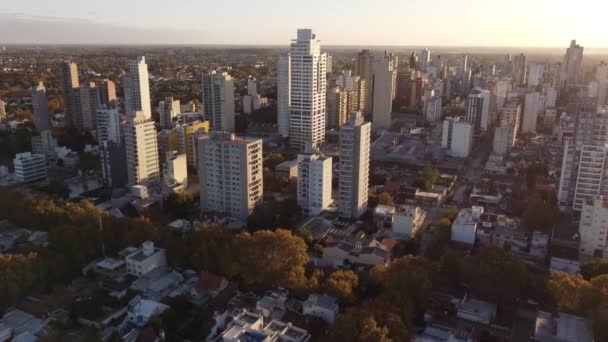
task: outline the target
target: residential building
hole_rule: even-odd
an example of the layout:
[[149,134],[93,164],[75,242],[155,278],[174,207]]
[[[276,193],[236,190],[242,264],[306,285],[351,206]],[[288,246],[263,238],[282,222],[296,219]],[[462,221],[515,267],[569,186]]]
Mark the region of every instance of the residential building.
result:
[[26,183],[46,180],[48,175],[47,172],[47,165],[45,156],[41,154],[35,154],[28,152],[16,154],[13,163],[15,174],[15,180],[20,183]]
[[127,273],[139,277],[143,276],[152,271],[167,266],[166,251],[161,248],[155,247],[154,242],[150,241],[145,241],[142,246],[125,257]]
[[510,151],[513,146],[514,141],[513,136],[513,127],[508,125],[506,122],[502,121],[494,130],[493,145],[493,153],[499,155],[505,155]]
[[44,130],[35,135],[32,135],[31,139],[32,147],[32,154],[41,154],[48,158],[54,158],[56,154],[55,148],[58,146],[57,141],[53,135],[51,130]]
[[64,99],[65,121],[66,126],[71,126],[74,122],[74,118],[76,114],[76,107],[77,105],[74,96],[75,89],[79,87],[80,84],[79,79],[77,64],[69,61],[65,61],[60,65],[61,79],[61,85]]
[[262,99],[257,91],[257,82],[255,78],[249,78],[247,82],[247,95],[243,96],[243,113],[250,114],[260,109],[262,105]]
[[474,133],[475,135],[479,135],[487,130],[490,122],[490,107],[491,95],[490,90],[474,89],[467,98],[465,102],[465,120],[473,125]]
[[308,315],[320,318],[332,326],[338,313],[339,307],[337,303],[337,299],[333,297],[323,294],[313,293],[308,296],[307,300],[303,302],[302,311],[304,315]]
[[348,100],[348,92],[344,90],[341,87],[337,86],[332,88],[327,92],[326,107],[326,122],[327,128],[338,128],[342,126],[347,120],[349,115],[353,111],[349,111]]
[[418,232],[422,227],[426,218],[426,214],[419,206],[398,206],[393,217],[392,228],[392,232],[403,238],[410,238],[416,236]]
[[176,151],[167,151],[165,155],[164,171],[163,175],[164,185],[168,188],[174,191],[183,191],[188,186],[187,159],[185,154],[180,154]]
[[211,71],[202,75],[202,101],[204,110],[205,118],[209,120],[211,129],[215,131],[219,131],[234,132],[235,126],[234,91],[234,82],[230,75],[226,72]]
[[174,127],[178,115],[181,114],[181,108],[180,101],[176,100],[172,97],[166,97],[164,100],[159,102],[158,109],[160,120],[160,125],[161,129],[170,129]]
[[198,139],[199,137],[208,133],[210,128],[209,121],[195,121],[186,124],[182,124],[176,127],[178,148],[176,149],[181,153],[186,153],[188,165],[193,168],[198,168]]
[[100,106],[96,111],[97,133],[97,138],[99,142],[110,141],[117,143],[121,143],[121,126],[119,108],[115,102],[111,102]]
[[577,112],[575,116],[574,133],[572,137],[564,137],[564,150],[558,196],[560,207],[565,208],[570,207],[579,212],[586,200],[591,200],[599,195],[608,196],[608,180],[605,176],[605,172],[608,154],[608,138],[605,133],[605,129],[608,125],[608,108],[602,108],[598,111],[593,103],[589,104],[583,103],[578,105]]
[[552,313],[543,311],[538,311],[536,317],[534,335],[534,340],[540,342],[593,342],[594,340],[591,328],[591,324],[587,319],[580,317],[560,312],[556,313]]
[[518,135],[521,119],[521,106],[517,98],[509,98],[505,104],[499,111],[498,116],[498,120],[500,124],[506,126],[510,128],[510,136],[512,140],[512,146],[514,145]]
[[289,135],[291,148],[302,150],[310,144],[317,146],[324,142],[325,136],[326,86],[326,63],[327,55],[321,52],[321,45],[315,34],[309,29],[298,29],[296,39],[291,41],[290,60],[290,89],[289,93],[290,97]]
[[358,218],[366,211],[368,198],[369,176],[370,150],[371,123],[365,122],[361,112],[354,112],[351,116],[349,122],[342,126],[340,130],[339,155],[340,156],[339,173],[339,191],[338,204],[340,217],[347,218]]
[[433,124],[438,122],[441,118],[442,114],[442,101],[440,96],[432,96],[431,98],[424,102],[424,114],[425,120],[429,123]]
[[153,300],[147,299],[143,299],[139,296],[135,296],[129,303],[126,317],[128,322],[133,324],[138,327],[142,328],[147,325],[151,318],[158,316],[170,308],[169,306]]
[[536,92],[526,94],[525,98],[523,116],[521,128],[521,133],[535,133],[540,104],[540,93]]
[[287,182],[292,179],[297,179],[298,175],[298,171],[299,159],[293,160],[287,160],[276,166],[275,171],[276,175],[284,182]]
[[527,84],[528,88],[535,88],[542,84],[545,65],[544,63],[528,63]]
[[419,65],[419,70],[426,72],[430,64],[431,60],[431,51],[426,48],[425,48],[420,52],[420,57],[418,61]]
[[469,321],[485,325],[490,325],[495,320],[496,316],[497,308],[496,304],[492,304],[481,300],[470,298],[465,296],[465,297],[456,303],[457,317]]
[[601,258],[608,257],[608,226],[606,223],[608,219],[608,197],[599,196],[583,203],[581,212],[581,216],[579,224],[579,254],[582,259]]
[[140,56],[135,60],[129,61],[128,70],[123,79],[124,85],[124,90],[125,110],[128,118],[134,118],[139,111],[139,114],[143,120],[150,120],[152,116],[150,93],[148,71],[146,61],[144,56]]
[[227,329],[221,334],[218,341],[227,342],[254,341],[262,341],[307,342],[311,340],[311,336],[306,330],[296,327],[290,323],[286,323],[276,320],[271,320],[268,324],[264,325],[264,320],[262,316],[245,310],[232,318],[234,319],[230,322]]
[[372,93],[371,98],[372,121],[374,129],[380,129],[389,130],[391,123],[392,106],[396,93],[396,87],[397,67],[394,63],[395,60],[393,55],[386,52],[383,57],[374,60],[372,71],[373,71],[372,77],[371,88]]
[[99,142],[100,150],[100,158],[102,175],[105,187],[114,188],[125,186],[128,182],[128,172],[127,161],[126,146],[122,141],[117,142],[109,140]]
[[473,143],[473,127],[471,123],[460,120],[460,118],[448,118],[443,121],[442,142],[442,147],[446,149],[448,154],[454,157],[464,158],[468,157],[471,151]]
[[263,196],[262,140],[243,138],[238,138],[233,134],[225,132],[213,132],[209,135],[203,136],[198,139],[200,190],[201,211],[222,213],[244,221],[257,205],[261,203]]
[[291,113],[290,109],[291,87],[291,59],[290,54],[286,56],[279,56],[277,63],[277,121],[278,131],[281,137],[285,138],[289,136],[289,120]]
[[99,89],[99,105],[108,105],[113,102],[117,100],[116,93],[116,87],[114,82],[108,79],[105,79],[100,82]]
[[478,207],[474,206],[471,208],[464,208],[459,211],[458,215],[452,224],[451,229],[451,240],[460,243],[472,246],[475,244],[476,233],[480,218],[484,211],[484,207]]
[[576,85],[581,81],[581,68],[583,59],[583,55],[584,47],[576,44],[576,40],[572,40],[569,48],[567,48],[564,58],[562,66],[561,77],[561,84],[562,88],[571,86]]
[[366,86],[365,90],[364,103],[363,113],[367,115],[371,114],[372,108],[371,109],[372,102],[371,98],[372,94],[372,77],[373,73],[372,69],[373,67],[374,55],[369,50],[365,49],[357,54],[356,67],[356,75],[360,77],[365,82]]
[[514,81],[516,85],[520,86],[524,85],[526,80],[527,70],[526,56],[522,53],[513,57],[513,72],[512,76]]
[[71,124],[81,130],[92,130],[96,128],[96,113],[100,102],[99,89],[92,81],[88,84],[83,84],[79,87],[72,90],[73,96],[74,98],[75,110],[71,119]]
[[142,119],[146,116],[143,112],[136,112],[136,118],[129,118],[124,127],[124,131],[127,161],[128,181],[128,185],[144,185],[153,188],[160,185],[160,170],[158,148],[157,134],[154,121]]
[[302,154],[298,155],[298,167],[297,198],[298,204],[302,210],[304,215],[313,216],[319,215],[322,211],[327,209],[332,203],[332,158],[319,154],[311,153],[309,154]]
[[32,88],[32,95],[33,117],[34,124],[37,130],[40,131],[49,130],[51,126],[48,109],[48,103],[46,93],[46,89],[41,81],[39,84]]

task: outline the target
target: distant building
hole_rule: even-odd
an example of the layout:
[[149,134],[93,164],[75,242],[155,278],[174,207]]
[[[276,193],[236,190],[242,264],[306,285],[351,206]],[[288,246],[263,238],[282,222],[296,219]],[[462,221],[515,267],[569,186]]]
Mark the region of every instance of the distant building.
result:
[[80,86],[77,64],[69,61],[65,61],[60,65],[61,79],[61,85],[64,99],[65,119],[66,126],[72,126],[74,123],[74,118],[76,114],[76,101],[74,97],[75,90]]
[[166,97],[164,100],[159,102],[158,109],[160,120],[160,127],[163,129],[170,129],[174,127],[174,122],[179,114],[181,114],[181,108],[180,101],[176,100],[172,97]]
[[317,154],[300,154],[298,157],[298,169],[297,196],[298,204],[302,210],[304,215],[314,216],[318,215],[332,204],[332,158]]
[[144,120],[150,120],[152,116],[150,93],[148,71],[146,61],[144,56],[141,56],[134,60],[129,61],[128,70],[123,79],[124,87],[125,110],[128,118],[134,118],[138,112],[140,112],[139,116]]
[[48,109],[48,102],[46,93],[46,89],[43,83],[39,81],[39,84],[32,88],[32,95],[33,117],[34,124],[37,130],[40,131],[48,130],[51,128],[51,124]]
[[371,110],[372,100],[371,98],[372,94],[372,80],[373,70],[372,72],[374,57],[370,50],[365,49],[357,54],[356,64],[356,68],[355,72],[366,84],[364,100],[364,107],[363,112],[367,115],[371,114],[372,108]]
[[139,277],[159,268],[163,267],[167,265],[166,254],[165,250],[160,248],[155,247],[154,243],[150,241],[146,241],[141,245],[143,246],[125,257],[127,273]]
[[580,81],[584,47],[576,44],[576,40],[572,40],[569,48],[567,48],[566,53],[564,57],[561,74],[561,87],[567,87],[572,86],[578,84]]
[[515,84],[520,86],[524,85],[526,80],[527,70],[526,56],[522,53],[513,57],[513,74],[512,74]]
[[217,131],[234,132],[235,128],[234,90],[234,82],[230,75],[226,72],[211,71],[202,75],[202,100],[205,118],[209,120],[211,129]]
[[42,181],[47,179],[47,165],[45,156],[41,154],[33,154],[29,152],[24,152],[16,155],[13,162],[15,173],[15,181],[22,183],[26,183],[38,181]]
[[263,190],[262,140],[243,138],[237,138],[234,134],[223,132],[214,132],[209,135],[200,137],[198,141],[200,190],[201,212],[218,212],[244,221],[255,207],[262,202]]
[[442,147],[448,150],[448,154],[455,157],[465,158],[468,157],[471,151],[473,142],[473,127],[471,123],[462,121],[457,118],[449,118],[443,121],[442,143]]
[[493,153],[499,155],[505,155],[510,151],[513,146],[513,127],[508,126],[506,123],[501,123],[496,127],[494,131],[493,144]]
[[389,130],[391,123],[392,106],[396,93],[396,87],[397,67],[394,63],[395,60],[393,55],[386,52],[383,57],[374,60],[371,87],[372,94],[371,99],[372,121],[374,129],[380,129]]
[[438,122],[441,118],[442,114],[442,101],[440,96],[432,96],[431,98],[424,102],[424,116],[426,121],[430,123],[434,123]]
[[340,158],[339,173],[340,171],[339,183],[338,204],[340,217],[347,218],[358,218],[367,210],[369,179],[371,124],[363,119],[362,113],[356,112],[352,114],[349,122],[341,127],[340,132],[340,143],[339,152]]
[[330,89],[327,93],[326,106],[326,122],[327,128],[338,128],[342,126],[347,120],[349,115],[352,111],[349,112],[348,99],[348,92],[344,90],[341,87],[337,86]]
[[47,159],[56,157],[56,147],[58,146],[56,138],[53,135],[51,130],[45,130],[40,132],[36,135],[32,135],[31,139],[32,147],[32,154],[40,154],[44,155]]
[[114,82],[110,80],[106,79],[102,80],[99,86],[100,99],[99,104],[102,105],[107,105],[113,102],[117,99],[116,94],[116,87]]
[[540,107],[540,93],[536,92],[532,92],[525,95],[524,110],[522,124],[521,129],[521,133],[535,133],[537,120]]
[[543,81],[543,75],[545,67],[545,63],[530,63],[528,65],[527,82],[527,86],[530,88],[534,88],[540,85]]
[[72,125],[81,130],[93,130],[97,127],[96,120],[97,110],[100,103],[100,94],[99,89],[93,81],[87,84],[83,84],[79,87],[73,89],[74,105],[74,111],[71,123]]
[[491,95],[490,90],[474,89],[467,98],[465,102],[465,120],[473,125],[474,134],[478,135],[485,132],[487,130],[490,120],[490,107]]
[[534,340],[540,342],[593,342],[594,340],[590,327],[591,325],[587,319],[580,317],[563,313],[551,313],[543,311],[538,311],[535,323]]
[[451,231],[451,240],[457,242],[472,246],[475,243],[477,228],[480,218],[484,211],[484,207],[474,207],[461,209],[455,220],[452,224]]
[[[154,121],[135,118],[129,118],[124,128],[128,177],[128,185],[145,185],[149,187],[156,187],[160,185],[160,170],[157,135]],[[137,112],[137,116],[143,116],[143,112]]]

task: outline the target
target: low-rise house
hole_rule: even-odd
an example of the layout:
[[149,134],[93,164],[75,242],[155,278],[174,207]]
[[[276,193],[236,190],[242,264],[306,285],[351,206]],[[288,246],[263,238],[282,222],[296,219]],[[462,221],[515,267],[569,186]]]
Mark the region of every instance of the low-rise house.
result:
[[403,238],[410,238],[416,235],[423,225],[426,217],[426,212],[419,207],[415,206],[399,206],[395,213],[392,224],[392,232],[397,236]]
[[565,272],[571,275],[576,275],[574,274],[580,273],[580,262],[577,260],[573,260],[562,258],[552,257],[550,261],[550,272]]
[[263,316],[244,311],[234,317],[227,329],[222,333],[217,341],[228,342],[249,342],[247,341],[264,342],[278,341],[285,342],[305,342],[310,341],[311,335],[305,330],[294,326],[290,323],[285,323],[275,320],[270,321],[270,323],[264,325]]
[[0,335],[0,340],[5,341],[23,334],[34,335],[39,335],[46,327],[49,321],[40,319],[24,311],[17,309],[13,309],[6,312],[0,321]]
[[457,310],[457,317],[466,320],[482,324],[488,325],[495,319],[496,315],[497,306],[493,304],[483,301],[477,299],[473,299],[466,296],[462,300],[456,299],[455,302],[455,306]]
[[183,283],[184,279],[183,275],[179,272],[170,270],[167,267],[163,268],[157,269],[139,278],[132,283],[130,288],[135,291],[142,293],[146,298],[150,298],[156,300],[161,300],[166,297],[175,289]]
[[444,326],[436,324],[430,324],[421,332],[416,335],[413,341],[416,342],[474,342],[479,341],[476,331],[473,329],[468,328],[460,329],[454,329]]
[[155,248],[153,241],[147,241],[142,244],[142,248],[136,250],[125,258],[128,273],[138,277],[146,274],[156,269],[167,265],[165,250],[160,248]]
[[334,322],[339,309],[336,298],[323,294],[314,293],[310,294],[306,301],[303,302],[303,306],[302,308],[303,314],[308,315],[314,316],[322,319],[332,326]]
[[152,317],[159,315],[170,308],[170,307],[166,305],[152,300],[147,299],[143,299],[138,296],[130,300],[127,312],[127,321],[139,327],[142,327],[146,325]]
[[563,313],[551,313],[542,311],[538,311],[535,323],[534,340],[540,342],[592,342],[594,341],[590,327],[590,323],[587,319],[580,317]]
[[227,279],[221,276],[206,272],[202,272],[199,277],[197,282],[193,285],[189,293],[191,298],[196,301],[200,301],[211,298],[214,298],[228,286],[228,282]]
[[467,208],[461,209],[451,227],[451,240],[453,241],[471,246],[475,245],[476,233],[480,218],[483,213],[484,209],[483,207],[473,207],[471,208]]
[[345,240],[341,240],[343,241],[327,243],[323,251],[321,262],[324,266],[337,267],[344,265],[346,263],[363,265],[368,266],[383,265],[389,262],[390,258],[390,253],[380,242],[365,245],[359,242],[352,242]]
[[297,179],[298,173],[298,159],[286,161],[276,166],[275,170],[276,174],[282,181],[287,182],[291,179]]
[[260,312],[263,317],[275,319],[282,319],[286,311],[286,305],[288,294],[289,293],[285,290],[280,289],[275,291],[267,291],[263,297],[257,302],[256,307],[257,311]]
[[374,221],[377,227],[383,228],[386,227],[390,227],[393,222],[393,218],[395,213],[395,207],[387,205],[378,205],[374,210]]

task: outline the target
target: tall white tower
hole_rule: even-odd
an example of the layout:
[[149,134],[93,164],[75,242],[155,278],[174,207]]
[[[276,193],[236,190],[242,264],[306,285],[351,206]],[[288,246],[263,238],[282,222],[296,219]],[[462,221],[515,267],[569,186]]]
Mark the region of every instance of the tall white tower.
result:
[[150,187],[156,187],[160,185],[160,172],[157,134],[154,121],[150,120],[145,120],[143,112],[137,112],[136,117],[127,119],[124,131],[126,151],[128,183],[130,185],[144,185]]
[[395,98],[396,90],[397,67],[393,55],[386,52],[383,57],[374,59],[372,81],[372,93],[371,100],[372,118],[374,129],[389,129],[391,124],[392,103]]
[[289,134],[291,147],[302,149],[309,143],[315,146],[320,144],[324,141],[325,133],[326,89],[326,63],[327,57],[325,53],[321,53],[321,45],[315,34],[309,29],[298,29],[296,39],[291,41],[290,62],[290,103]]
[[351,116],[350,121],[341,127],[340,131],[339,154],[340,159],[339,170],[339,191],[338,204],[340,217],[347,218],[358,218],[366,211],[368,199],[369,175],[370,151],[371,123],[365,122],[361,112],[354,112]]
[[297,195],[298,203],[305,215],[316,216],[331,205],[332,201],[331,197],[332,193],[332,158],[322,155],[321,154],[302,154],[298,155],[298,168]]
[[133,119],[136,115],[136,112],[141,112],[139,115],[146,120],[151,119],[152,115],[149,85],[148,70],[144,55],[134,60],[130,61],[128,71],[124,78],[124,85],[125,109],[128,117]]

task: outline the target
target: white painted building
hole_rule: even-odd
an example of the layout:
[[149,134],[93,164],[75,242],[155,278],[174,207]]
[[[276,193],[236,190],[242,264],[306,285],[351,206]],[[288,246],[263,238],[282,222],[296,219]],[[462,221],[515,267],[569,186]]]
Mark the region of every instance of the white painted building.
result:
[[473,246],[475,243],[477,228],[480,218],[484,211],[484,207],[478,207],[474,206],[471,208],[465,208],[461,209],[451,227],[451,240],[457,242]]
[[158,148],[157,134],[154,121],[150,120],[141,120],[140,116],[143,117],[143,112],[136,112],[136,118],[129,118],[124,127],[125,142],[127,162],[128,185],[145,185],[149,187],[154,187],[160,185],[160,170]]
[[45,156],[41,154],[33,154],[30,152],[16,154],[13,163],[15,174],[15,180],[21,183],[25,183],[37,181],[42,181],[47,179],[47,165]]
[[582,207],[579,225],[579,233],[580,237],[579,246],[579,254],[582,258],[587,259],[595,257],[608,257],[608,198],[599,196],[591,200],[585,202]]
[[115,104],[101,105],[97,110],[97,138],[99,143],[104,142],[111,141],[115,143],[121,143],[120,116],[118,108]]
[[316,154],[299,154],[298,159],[297,198],[298,204],[302,210],[304,215],[314,216],[318,215],[332,204],[332,158]]
[[473,125],[474,133],[477,135],[486,131],[490,122],[490,110],[491,94],[489,90],[481,89],[473,89],[465,101],[465,120]]
[[140,277],[154,270],[167,265],[166,254],[166,250],[156,247],[152,241],[146,241],[141,245],[143,246],[125,257],[127,273],[135,276]]
[[527,80],[527,86],[530,88],[534,88],[541,84],[542,84],[545,65],[544,63],[529,63],[528,65]]
[[210,71],[212,72],[202,74],[202,100],[205,118],[210,121],[210,128],[215,131],[234,132],[235,126],[234,91],[234,85],[233,80],[227,72]]
[[375,58],[373,62],[372,71],[373,72],[371,85],[372,89],[371,103],[373,129],[389,130],[391,123],[392,105],[395,98],[396,90],[397,65],[393,64],[395,60],[393,55],[386,52],[382,58]]
[[493,153],[499,155],[504,155],[510,151],[513,146],[513,127],[508,125],[503,121],[495,128],[493,140]]
[[323,294],[313,293],[308,296],[307,300],[303,302],[302,311],[304,315],[308,315],[320,318],[332,326],[338,313],[339,307],[337,303],[337,299],[333,297]]
[[150,120],[152,117],[148,70],[144,55],[135,60],[129,61],[128,70],[123,79],[124,86],[125,110],[128,118],[134,118],[137,112],[140,112],[139,116],[146,120]]
[[473,127],[471,123],[462,121],[457,118],[448,118],[443,122],[442,143],[442,147],[446,149],[448,154],[454,157],[467,158],[471,151],[473,143]]
[[201,136],[198,141],[200,190],[201,211],[221,213],[244,221],[255,207],[262,202],[263,192],[262,139],[237,138],[233,133],[221,132],[213,132],[209,135]]
[[[290,89],[288,93],[290,113],[289,120],[289,135],[291,147],[301,150],[310,144],[317,146],[324,142],[325,136],[326,86],[327,54],[321,52],[321,44],[311,29],[298,29],[296,39],[292,40],[289,58],[289,66],[290,76],[289,81]],[[286,90],[279,90],[284,94]]]
[[423,225],[426,215],[423,210],[419,207],[415,206],[401,206],[397,208],[393,217],[392,228],[393,233],[397,234],[404,237],[410,238],[415,236]]
[[370,147],[371,127],[371,123],[365,121],[361,112],[354,112],[351,116],[349,122],[342,126],[340,130],[339,155],[340,156],[339,173],[339,185],[338,204],[340,217],[347,218],[359,218],[367,209],[369,181]]
[[425,101],[424,106],[424,116],[426,121],[430,123],[434,123],[438,122],[441,118],[442,114],[442,101],[440,96],[432,96],[431,98]]
[[187,159],[186,154],[180,154],[176,151],[167,151],[165,156],[164,173],[163,178],[165,186],[170,187],[168,188],[183,190],[188,186]]

